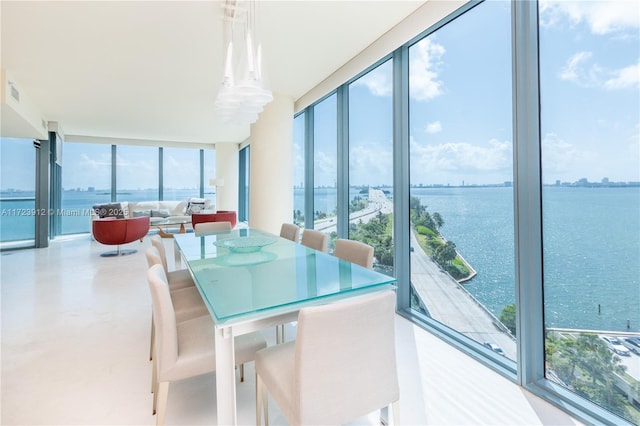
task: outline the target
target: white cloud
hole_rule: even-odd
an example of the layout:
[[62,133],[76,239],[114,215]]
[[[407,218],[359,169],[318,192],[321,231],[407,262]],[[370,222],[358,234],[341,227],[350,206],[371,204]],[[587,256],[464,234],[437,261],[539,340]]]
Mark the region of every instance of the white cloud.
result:
[[552,182],[558,179],[566,181],[574,181],[587,176],[579,175],[581,170],[594,170],[588,165],[597,163],[597,155],[592,152],[578,149],[575,145],[563,139],[554,133],[548,133],[542,138],[541,153],[543,168],[543,181],[548,182]]
[[428,123],[426,127],[426,132],[430,134],[433,134],[438,133],[442,131],[442,126],[440,121],[436,121],[434,122]]
[[86,154],[82,153],[80,156],[80,161],[76,162],[79,164],[78,168],[87,169],[93,171],[103,169],[107,169],[111,167],[111,155],[102,155],[95,159],[90,157]]
[[637,89],[640,85],[640,63],[633,65],[617,70],[611,72],[612,77],[608,79],[604,82],[604,87],[608,89],[624,89],[628,88]]
[[632,65],[619,69],[608,69],[592,61],[593,57],[593,53],[583,51],[573,55],[566,61],[565,65],[560,71],[559,76],[562,80],[569,81],[583,87],[595,87],[609,90],[632,89],[636,89],[640,84],[640,63]]
[[590,1],[558,1],[540,0],[540,15],[543,26],[549,26],[562,25],[562,19],[567,17],[573,25],[585,22],[592,33],[602,35],[640,27],[640,21],[638,17],[638,4],[636,0],[622,0],[602,2]]
[[443,88],[444,83],[439,79],[438,70],[442,63],[441,58],[447,50],[435,41],[435,37],[427,37],[419,42],[411,48],[410,63],[410,96],[415,99],[421,101],[426,101],[434,98],[444,93]]
[[373,71],[363,76],[356,81],[353,85],[362,85],[366,86],[371,93],[376,96],[391,96],[392,92],[392,86],[391,75],[387,73]]
[[436,145],[422,145],[412,138],[411,142],[412,182],[446,182],[462,180],[467,176],[474,175],[484,182],[499,182],[512,179],[512,142],[492,139],[483,145],[475,145],[465,142],[453,142]]
[[560,72],[560,77],[562,80],[566,80],[578,83],[586,80],[585,75],[584,67],[586,62],[588,62],[592,56],[592,52],[578,52],[572,56],[567,60],[565,65]]
[[328,155],[321,151],[314,153],[314,171],[315,179],[314,184],[317,186],[334,186],[336,182],[337,167],[335,156]]
[[393,181],[393,155],[390,140],[382,149],[380,143],[375,143],[359,144],[351,149],[350,156],[349,172],[350,174],[349,180],[350,185],[361,185],[370,184],[374,185],[391,184]]

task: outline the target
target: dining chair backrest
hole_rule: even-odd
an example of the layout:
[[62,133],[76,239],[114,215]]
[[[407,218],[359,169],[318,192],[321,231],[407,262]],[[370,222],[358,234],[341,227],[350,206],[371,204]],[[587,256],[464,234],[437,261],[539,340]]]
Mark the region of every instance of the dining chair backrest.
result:
[[352,298],[347,301],[300,309],[298,320],[298,327],[295,345],[294,377],[296,401],[293,400],[294,424],[343,424],[399,400],[399,389],[397,373],[395,346],[395,313],[396,299],[394,291],[384,291]]
[[152,246],[156,248],[160,257],[165,273],[165,274],[168,273],[168,269],[165,249],[164,244],[160,236],[156,235],[153,235],[150,239]]
[[334,255],[342,259],[359,265],[369,269],[373,268],[374,249],[373,247],[365,243],[359,241],[344,239],[337,239],[335,246]]
[[161,258],[156,247],[152,246],[145,250],[145,255],[147,262],[148,267],[150,268],[155,265],[159,265],[163,266]]
[[195,232],[200,234],[228,230],[232,230],[231,222],[225,221],[219,222],[203,222],[195,224],[194,229]]
[[153,311],[153,318],[155,326],[155,335],[156,354],[158,361],[158,371],[159,375],[171,366],[176,364],[178,357],[178,338],[177,325],[174,307],[172,301],[166,275],[161,265],[156,264],[150,267],[147,274],[152,299]]
[[287,239],[297,243],[299,240],[300,229],[297,225],[289,223],[283,223],[281,227],[280,236]]
[[328,235],[319,231],[311,229],[305,229],[302,234],[301,244],[319,251],[327,252],[328,240]]

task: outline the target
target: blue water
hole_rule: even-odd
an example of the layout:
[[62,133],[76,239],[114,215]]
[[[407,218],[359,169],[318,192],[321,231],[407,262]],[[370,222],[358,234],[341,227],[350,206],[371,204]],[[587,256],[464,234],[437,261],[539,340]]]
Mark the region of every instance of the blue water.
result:
[[[543,191],[543,229],[545,322],[548,327],[591,329],[640,332],[640,188],[587,188],[545,187]],[[418,197],[430,213],[439,212],[445,221],[441,231],[446,238],[455,242],[458,250],[479,274],[464,286],[497,316],[504,306],[515,302],[514,266],[513,189],[506,187],[462,188],[411,188],[411,195]],[[94,204],[109,201],[110,195],[103,191],[88,192],[64,191],[63,210],[70,213],[61,219],[63,233],[89,232],[90,224],[88,209]],[[33,209],[33,200],[21,201],[0,201],[0,241],[33,238],[34,224],[32,215],[11,216],[5,213],[21,209],[25,212]],[[336,199],[335,189],[325,189],[316,192],[316,210],[334,212]],[[157,190],[120,193],[118,199],[136,201],[157,199]],[[304,209],[303,190],[294,190],[294,209]],[[170,195],[174,199],[186,199],[194,194],[194,190],[180,190]],[[2,197],[33,197],[33,193],[2,193]],[[359,189],[351,189],[350,199],[358,195]]]
[[[573,328],[640,332],[640,188],[585,188],[545,187],[543,191],[543,242],[545,321],[546,327]],[[455,242],[458,250],[479,274],[465,286],[476,298],[498,316],[504,306],[515,302],[515,284],[513,209],[513,188],[495,188],[412,189],[412,195],[420,198],[430,212],[438,212],[443,216],[445,223],[441,231],[446,238]],[[631,326],[627,330],[627,319]]]

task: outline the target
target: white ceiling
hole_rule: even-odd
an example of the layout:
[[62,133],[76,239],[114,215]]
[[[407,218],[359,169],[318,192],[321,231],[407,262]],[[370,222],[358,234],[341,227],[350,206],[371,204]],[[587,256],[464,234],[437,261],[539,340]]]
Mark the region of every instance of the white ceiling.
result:
[[[12,76],[46,120],[59,122],[67,135],[205,143],[241,141],[249,136],[249,126],[225,126],[214,117],[213,103],[222,77],[222,10],[220,1],[3,1],[1,5],[1,64]],[[424,3],[425,1],[265,1],[258,2],[257,9],[266,76],[274,93],[298,99]]]

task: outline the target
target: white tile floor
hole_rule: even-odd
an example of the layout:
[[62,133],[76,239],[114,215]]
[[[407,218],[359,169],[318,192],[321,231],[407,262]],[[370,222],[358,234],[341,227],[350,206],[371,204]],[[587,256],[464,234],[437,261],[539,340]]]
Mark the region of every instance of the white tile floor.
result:
[[[85,237],[52,241],[49,248],[3,252],[0,257],[2,318],[1,387],[1,425],[153,425],[156,419],[151,415],[150,373],[151,365],[148,359],[150,316],[150,298],[145,276],[146,268],[144,249],[149,246],[149,241],[131,243],[126,248],[138,248],[137,254],[116,258],[103,258],[98,254],[111,249]],[[409,425],[572,425],[578,423],[565,413],[536,397],[425,331],[398,317],[396,338],[401,392],[399,423]],[[214,374],[172,384],[169,393],[167,424],[193,425],[212,424],[216,422]],[[252,365],[247,365],[246,383],[238,384],[238,419],[240,424],[253,424],[255,420],[254,382]],[[270,424],[285,424],[284,419],[275,405],[270,403]],[[375,424],[376,416],[372,414],[353,423]],[[264,330],[268,342],[274,342],[273,330]],[[168,250],[173,248],[172,240],[165,240]]]

